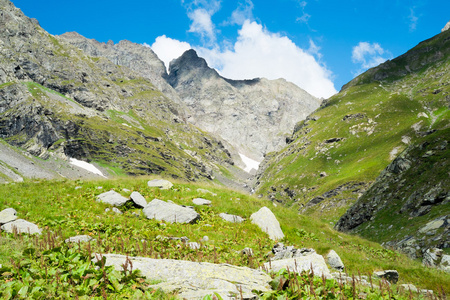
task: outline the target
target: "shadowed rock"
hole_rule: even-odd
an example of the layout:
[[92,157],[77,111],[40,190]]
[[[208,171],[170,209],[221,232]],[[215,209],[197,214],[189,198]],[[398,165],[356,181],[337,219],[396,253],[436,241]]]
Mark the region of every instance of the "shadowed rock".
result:
[[8,223],[13,221],[17,219],[17,212],[15,209],[11,208],[9,208],[2,210],[0,213],[0,225]]
[[101,194],[97,196],[97,201],[109,204],[115,206],[120,206],[124,204],[129,200],[120,194],[112,190]]
[[244,219],[242,217],[235,215],[223,213],[220,213],[219,216],[220,217],[226,221],[236,223],[240,223],[244,221]]
[[130,198],[134,203],[137,206],[143,208],[147,205],[147,201],[146,200],[140,193],[135,191],[131,193]]

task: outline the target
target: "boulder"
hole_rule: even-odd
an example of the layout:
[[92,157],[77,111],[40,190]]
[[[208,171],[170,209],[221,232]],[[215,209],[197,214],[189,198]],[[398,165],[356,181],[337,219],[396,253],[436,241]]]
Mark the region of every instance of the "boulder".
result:
[[88,242],[94,239],[91,236],[87,235],[78,235],[69,238],[65,240],[65,243],[73,243]]
[[299,274],[304,271],[311,272],[311,266],[315,276],[324,276],[327,278],[331,278],[331,274],[329,270],[323,257],[315,252],[308,255],[292,258],[271,261],[264,264],[264,269],[270,271],[277,272],[282,269],[289,269],[290,272],[295,272]]
[[197,221],[201,216],[193,209],[186,207],[181,206],[173,203],[163,201],[158,199],[153,199],[143,210],[143,212],[148,219],[164,220],[164,221],[172,223],[193,223]]
[[22,219],[17,219],[17,220],[7,223],[1,226],[1,229],[9,233],[13,233],[15,229],[18,233],[23,233],[36,234],[41,235],[42,231],[38,226],[32,223]]
[[244,219],[242,217],[235,215],[223,213],[220,213],[219,216],[220,217],[226,221],[234,223],[240,223],[244,221]]
[[162,179],[155,179],[147,182],[149,188],[150,187],[157,187],[161,189],[169,189],[173,187],[173,185],[170,181]]
[[141,208],[144,208],[147,204],[147,202],[145,198],[138,192],[135,191],[131,193],[130,198],[133,203],[137,206]]
[[293,246],[286,246],[285,247],[283,243],[278,243],[272,248],[272,252],[274,255],[274,257],[272,257],[272,260],[278,260],[291,258],[304,256],[309,255],[316,252],[315,251],[315,250],[311,248],[304,248],[298,249]]
[[[142,257],[128,257],[124,255],[109,254],[105,254],[106,262],[106,266],[114,266],[116,270],[121,271],[127,260],[132,263],[133,269],[141,270],[141,274],[150,280],[154,279],[163,282],[150,286],[152,288],[160,288],[166,292],[177,292],[177,296],[181,299],[200,299],[208,295],[216,293],[220,295],[223,299],[235,299],[236,295],[240,295],[241,290],[244,299],[254,298],[257,296],[252,293],[253,290],[265,292],[270,290],[269,282],[271,281],[271,277],[261,270],[256,270],[245,267],[239,267],[227,264],[215,264],[204,262],[197,262],[167,259],[154,259]],[[97,254],[95,261],[101,257]]]
[[8,223],[13,221],[17,219],[17,212],[15,209],[11,208],[6,208],[0,212],[0,225]]
[[256,224],[262,231],[267,233],[270,239],[275,240],[280,240],[284,238],[284,235],[281,229],[278,221],[275,216],[270,209],[266,207],[262,207],[258,212],[252,214],[250,218],[253,224]]
[[335,269],[339,271],[343,271],[345,267],[342,261],[338,255],[334,250],[332,250],[328,253],[327,257],[327,261],[330,266]]
[[442,255],[442,258],[440,263],[438,267],[440,269],[448,273],[450,273],[450,255]]
[[197,192],[205,194],[209,194],[213,196],[217,196],[217,194],[205,189],[198,188],[197,191]]
[[97,201],[100,202],[106,203],[115,206],[121,206],[127,202],[129,200],[120,194],[112,190],[107,192],[101,194],[97,196]]
[[389,282],[394,284],[398,282],[399,276],[398,272],[395,270],[387,270],[383,271],[378,271],[373,273],[374,275],[374,276],[385,279]]
[[436,267],[440,264],[442,259],[443,251],[442,249],[434,248],[430,248],[432,249],[427,249],[423,255],[423,264],[430,267]]
[[212,203],[210,202],[212,201],[201,198],[196,198],[192,200],[193,203],[197,205],[209,205]]

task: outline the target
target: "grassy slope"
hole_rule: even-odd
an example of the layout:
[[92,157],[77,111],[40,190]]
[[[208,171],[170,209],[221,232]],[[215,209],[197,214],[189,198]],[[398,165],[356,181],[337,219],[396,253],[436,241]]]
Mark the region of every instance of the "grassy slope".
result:
[[[298,124],[292,138],[293,142],[280,152],[269,154],[265,164],[266,168],[258,179],[258,191],[274,200],[281,201],[300,209],[312,199],[349,182],[370,184],[396,155],[407,147],[406,139],[413,143],[420,137],[420,133],[432,129],[441,129],[449,126],[449,111],[448,107],[450,88],[449,32],[448,31],[420,44],[403,56],[386,63],[361,75],[351,82],[338,94],[332,97],[306,120]],[[315,213],[326,220],[335,222],[358,197],[358,189],[344,191],[337,196],[326,199],[319,204],[303,210],[303,212]],[[339,142],[329,143],[325,141],[332,138],[341,138]],[[418,132],[412,127],[415,123],[419,128]],[[319,176],[322,171],[328,176],[323,177]]]
[[[335,231],[329,225],[314,218],[304,216],[283,207],[274,207],[270,202],[214,186],[209,186],[176,182],[173,189],[165,191],[146,187],[147,178],[124,178],[115,180],[101,181],[47,181],[0,185],[0,210],[9,207],[16,208],[19,217],[34,222],[47,231],[57,232],[57,242],[77,234],[89,234],[96,238],[98,242],[92,243],[93,251],[145,256],[157,258],[169,258],[206,261],[256,267],[268,259],[266,255],[272,248],[275,242],[271,240],[247,219],[251,214],[263,206],[268,206],[277,215],[286,236],[283,243],[300,247],[311,247],[321,254],[325,254],[332,248],[340,255],[349,274],[364,274],[383,269],[397,269],[400,274],[400,283],[412,283],[422,288],[438,290],[442,286],[449,293],[450,275],[433,269],[428,269],[398,253],[383,248],[377,244],[360,238]],[[195,207],[201,216],[201,221],[192,225],[166,224],[162,222],[134,216],[132,212],[141,213],[137,209],[122,207],[125,213],[121,215],[103,212],[107,205],[95,201],[95,196],[112,188],[126,196],[131,192],[122,192],[123,188],[138,191],[149,201],[155,198],[163,200],[172,200],[178,204],[191,205],[192,198],[201,197],[212,200],[212,207]],[[26,239],[22,242],[2,233],[0,237],[0,264],[9,265],[11,257],[19,257],[22,251],[29,243]],[[177,246],[178,241],[163,241],[157,236],[186,236],[192,241],[199,241],[205,235],[209,237],[206,248],[197,251]],[[230,224],[217,217],[222,212],[241,215],[248,220],[240,224]],[[255,255],[251,260],[235,252],[246,247],[251,247]],[[199,187],[215,192],[217,196],[196,192]],[[143,249],[143,238],[147,244],[147,253]]]

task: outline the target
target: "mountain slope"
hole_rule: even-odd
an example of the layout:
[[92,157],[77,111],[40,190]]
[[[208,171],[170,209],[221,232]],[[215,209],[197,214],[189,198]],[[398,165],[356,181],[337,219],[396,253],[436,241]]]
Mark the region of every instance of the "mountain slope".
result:
[[344,86],[340,93],[330,98],[317,110],[304,121],[297,124],[288,146],[281,151],[267,155],[255,182],[259,193],[266,195],[275,201],[291,204],[302,212],[314,213],[328,220],[335,221],[358,199],[387,165],[410,144],[414,144],[418,139],[434,130],[438,136],[449,126],[450,78],[450,65],[449,54],[450,32],[446,31],[420,44],[403,55],[366,72]]
[[230,155],[221,142],[184,121],[180,106],[165,96],[150,82],[129,69],[115,64],[105,58],[88,56],[79,49],[47,33],[34,21],[28,18],[8,0],[0,0],[1,21],[0,42],[0,138],[14,146],[23,148],[33,155],[45,159],[52,155],[57,155],[65,159],[69,157],[100,162],[121,173],[136,174],[160,173],[188,179],[213,178],[213,173],[222,171],[224,166],[231,166],[233,162]]

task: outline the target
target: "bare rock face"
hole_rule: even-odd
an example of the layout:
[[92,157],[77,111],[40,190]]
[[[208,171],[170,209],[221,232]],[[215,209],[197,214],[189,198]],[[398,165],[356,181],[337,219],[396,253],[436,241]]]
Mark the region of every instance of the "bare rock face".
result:
[[286,142],[285,137],[294,127],[297,122],[302,120],[320,105],[320,101],[295,85],[282,79],[276,80],[269,80],[262,78],[247,80],[232,80],[221,77],[214,69],[209,68],[205,60],[199,57],[194,50],[188,50],[179,58],[170,63],[168,81],[177,92],[181,99],[188,107],[192,113],[188,120],[202,129],[220,136],[232,145],[241,153],[260,162],[264,154],[281,148]]

